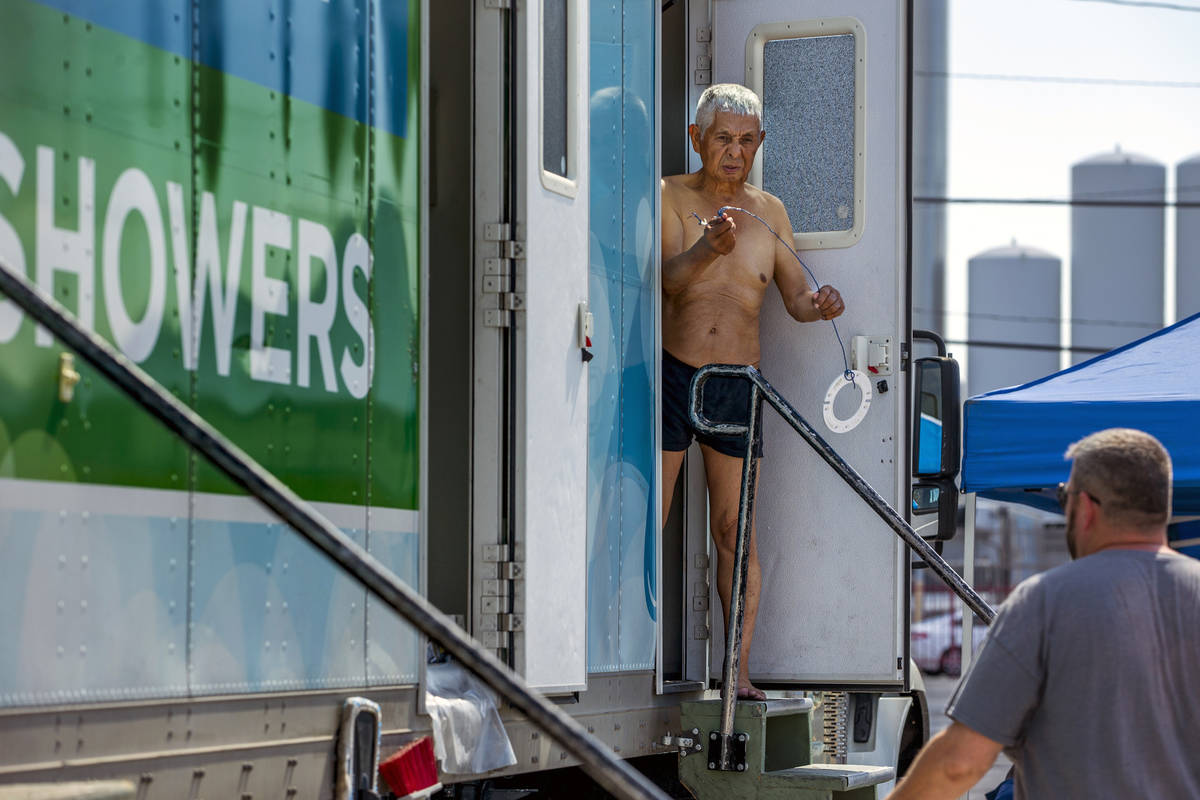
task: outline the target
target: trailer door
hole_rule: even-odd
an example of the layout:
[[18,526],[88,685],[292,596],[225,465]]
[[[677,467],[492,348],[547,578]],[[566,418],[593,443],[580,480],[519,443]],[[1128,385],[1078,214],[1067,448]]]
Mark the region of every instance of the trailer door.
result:
[[[821,284],[834,284],[845,297],[847,310],[837,323],[849,357],[854,336],[870,336],[890,351],[890,363],[868,374],[874,395],[864,417],[855,424],[858,391],[844,388],[833,403],[835,426],[827,425],[822,411],[827,393],[844,370],[842,352],[829,322],[800,325],[787,315],[777,291],[769,291],[762,315],[762,372],[884,498],[895,506],[904,496],[907,472],[904,454],[905,409],[899,348],[907,330],[906,182],[907,124],[905,111],[907,3],[870,0],[748,0],[712,4],[712,81],[745,83],[763,96],[765,137],[751,181],[780,197],[789,211],[794,242]],[[902,544],[886,526],[775,412],[764,406],[765,451],[757,497],[757,532],[764,585],[750,663],[753,679],[759,683],[893,687],[903,682],[906,658],[907,566]],[[713,665],[719,670],[723,655],[722,621],[713,619]],[[738,226],[760,224],[738,217]]]
[[586,685],[586,529],[587,377],[580,339],[588,294],[587,7],[576,0],[506,3],[476,2],[476,238],[475,465],[473,627],[476,636],[501,651],[533,686],[550,692],[579,690]]

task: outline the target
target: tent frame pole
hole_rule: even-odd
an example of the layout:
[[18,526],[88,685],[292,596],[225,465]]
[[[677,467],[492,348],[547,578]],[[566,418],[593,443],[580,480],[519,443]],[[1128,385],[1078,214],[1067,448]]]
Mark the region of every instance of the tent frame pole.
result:
[[[966,493],[965,516],[964,547],[963,578],[970,586],[975,584],[975,549],[977,493]],[[973,657],[973,639],[974,613],[968,613],[964,605],[963,614],[961,652],[961,674],[965,675]]]

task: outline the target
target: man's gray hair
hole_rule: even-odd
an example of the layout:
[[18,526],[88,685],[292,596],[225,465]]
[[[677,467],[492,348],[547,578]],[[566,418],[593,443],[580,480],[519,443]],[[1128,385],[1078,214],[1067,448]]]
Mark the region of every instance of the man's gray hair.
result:
[[762,104],[757,94],[744,86],[738,84],[727,83],[711,85],[703,92],[697,104],[696,124],[702,137],[712,124],[716,111],[722,111],[757,117],[760,131],[762,127]]
[[1172,467],[1169,454],[1156,438],[1142,431],[1125,428],[1111,428],[1094,433],[1070,445],[1065,454],[1066,458],[1073,460],[1072,481],[1074,489],[1087,492],[1100,501],[1103,513],[1114,523],[1140,529],[1152,528],[1165,524],[1170,517],[1172,486]]

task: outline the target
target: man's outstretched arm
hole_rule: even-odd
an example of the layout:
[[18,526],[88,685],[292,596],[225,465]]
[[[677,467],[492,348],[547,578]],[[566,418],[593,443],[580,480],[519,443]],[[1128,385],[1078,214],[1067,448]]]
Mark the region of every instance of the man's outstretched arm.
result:
[[791,239],[791,225],[786,209],[778,198],[771,197],[769,202],[772,225],[781,240],[776,243],[774,271],[775,281],[788,314],[800,323],[834,319],[844,313],[845,305],[840,294],[834,287],[827,285],[814,289],[809,286],[803,267],[785,242]]
[[886,800],[953,800],[963,795],[980,780],[992,765],[1003,745],[958,722],[953,722],[950,726],[932,738],[919,754],[906,776]]

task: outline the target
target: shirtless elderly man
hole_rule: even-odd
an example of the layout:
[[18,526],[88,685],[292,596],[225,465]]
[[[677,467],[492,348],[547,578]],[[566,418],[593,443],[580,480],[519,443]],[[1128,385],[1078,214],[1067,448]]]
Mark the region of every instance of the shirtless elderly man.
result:
[[[718,209],[731,205],[754,212],[787,239],[793,227],[780,199],[745,182],[763,138],[761,101],[751,90],[736,84],[720,84],[709,87],[701,96],[689,135],[703,166],[695,173],[667,177],[662,180],[663,390],[663,516],[665,520],[686,449],[695,435],[701,444],[708,484],[711,533],[717,552],[717,588],[728,620],[745,439],[707,436],[692,429],[687,414],[689,380],[700,366],[715,363],[759,364],[759,314],[769,282],[775,281],[789,315],[801,322],[832,319],[844,313],[844,302],[831,285],[812,291],[796,258],[758,221],[733,211],[719,216]],[[749,655],[762,583],[752,526],[737,697],[763,700],[764,694],[749,681]],[[705,388],[705,413],[710,418],[727,422],[746,421],[750,387],[738,378],[712,378]],[[754,456],[762,457],[761,438],[754,443]],[[708,222],[699,225],[694,213]]]

